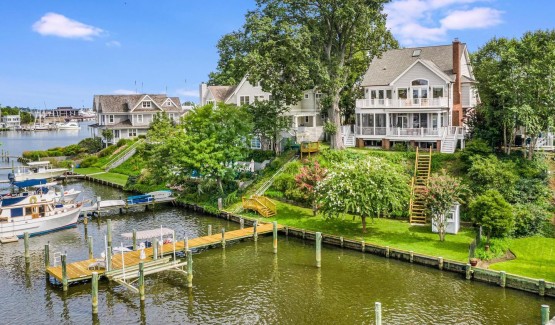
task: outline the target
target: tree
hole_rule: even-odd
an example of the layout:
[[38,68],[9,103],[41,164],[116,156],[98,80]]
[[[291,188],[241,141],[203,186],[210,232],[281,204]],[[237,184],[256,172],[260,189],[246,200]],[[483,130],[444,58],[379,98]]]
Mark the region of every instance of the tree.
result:
[[315,86],[329,99],[328,117],[338,130],[331,138],[332,148],[343,148],[341,129],[340,108],[341,95],[343,91],[352,89],[367,68],[370,61],[388,48],[398,46],[385,24],[386,17],[382,7],[388,0],[347,0],[343,1],[327,0],[257,0],[257,9],[248,13],[242,30],[224,36],[221,42],[226,44],[226,51],[220,50],[220,56],[225,62],[220,62],[217,74],[224,75],[232,74],[228,69],[239,71],[248,66],[249,81],[254,82],[260,81],[263,89],[272,93],[273,98],[288,105],[298,102],[301,98],[302,92]]
[[514,225],[514,219],[513,210],[511,206],[497,190],[487,190],[485,193],[475,198],[469,205],[469,213],[473,221],[482,227],[486,234],[487,241],[488,245],[491,237],[502,237],[510,233]]
[[307,162],[304,166],[302,166],[299,172],[295,177],[295,181],[300,191],[305,194],[312,207],[313,213],[315,217],[318,210],[317,198],[316,193],[316,188],[325,177],[327,173],[327,169],[321,167],[317,160],[312,160]]
[[477,156],[471,157],[472,164],[467,173],[468,186],[475,195],[479,195],[490,189],[495,189],[502,193],[506,200],[512,201],[513,198],[515,185],[519,177],[515,172],[516,168],[513,162],[499,160],[495,155],[490,155],[486,157]]
[[462,203],[462,198],[467,188],[455,178],[450,176],[443,170],[441,174],[432,176],[429,180],[428,187],[424,190],[423,194],[426,212],[431,218],[432,222],[438,230],[440,241],[444,241],[445,237],[447,222],[447,217],[451,209],[455,203]]
[[410,193],[409,188],[409,179],[400,165],[391,163],[382,158],[374,157],[367,157],[359,160],[341,163],[335,166],[332,171],[328,172],[327,176],[316,188],[319,209],[327,219],[337,217],[341,213],[349,213],[361,217],[363,233],[366,233],[366,217],[373,218],[387,213],[399,211],[406,207]]
[[247,108],[249,113],[252,117],[253,123],[253,134],[265,137],[272,140],[272,147],[276,154],[279,154],[279,137],[281,132],[288,130],[291,126],[291,121],[288,117],[283,115],[288,111],[288,107],[279,103],[280,102],[266,100],[264,101],[256,101]]
[[102,137],[105,139],[106,143],[110,142],[114,137],[112,130],[108,129],[103,129],[101,133]]
[[175,130],[176,129],[175,124],[171,118],[170,118],[166,112],[161,112],[163,113],[158,113],[154,115],[153,120],[150,124],[149,129],[147,133],[147,138],[152,142],[157,142],[162,141],[167,138],[170,137]]

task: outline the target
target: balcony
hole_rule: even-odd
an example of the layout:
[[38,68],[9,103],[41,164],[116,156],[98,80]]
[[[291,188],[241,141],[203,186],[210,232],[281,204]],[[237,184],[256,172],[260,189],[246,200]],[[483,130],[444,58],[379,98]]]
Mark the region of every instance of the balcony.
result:
[[360,99],[356,100],[356,107],[359,108],[421,108],[444,107],[448,106],[448,97],[441,97],[439,98],[423,98],[401,99]]
[[463,128],[457,127],[424,128],[420,128],[382,127],[365,127],[355,126],[355,135],[362,136],[384,136],[394,138],[434,138],[438,139],[448,135],[458,139],[464,138],[465,133]]

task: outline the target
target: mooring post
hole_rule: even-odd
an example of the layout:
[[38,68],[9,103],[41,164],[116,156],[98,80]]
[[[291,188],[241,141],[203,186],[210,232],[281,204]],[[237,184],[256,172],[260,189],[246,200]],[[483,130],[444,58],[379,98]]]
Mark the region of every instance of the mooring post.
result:
[[92,272],[92,293],[91,291],[92,297],[92,313],[97,315],[98,311],[98,272]]
[[92,236],[88,236],[88,251],[89,259],[93,259],[94,258],[93,249],[93,238]]
[[381,325],[382,323],[382,315],[381,304],[380,302],[376,302],[375,305],[375,321],[376,325]]
[[112,247],[110,246],[108,246],[107,249],[106,261],[106,265],[107,271],[113,270],[112,269]]
[[342,235],[340,238],[340,247],[342,247],[343,249],[344,245],[344,239]]
[[444,263],[443,258],[444,257],[438,257],[438,268],[439,270],[443,270]]
[[30,264],[30,260],[29,243],[29,234],[30,233],[26,232],[24,234],[24,252],[25,264]]
[[153,244],[152,248],[153,246],[153,259],[156,260],[158,259],[158,239],[156,238],[154,238]]
[[274,221],[272,222],[273,226],[273,248],[274,254],[277,254],[278,242],[278,237],[277,239],[278,233],[277,221]]
[[226,249],[225,248],[226,244],[225,237],[225,228],[223,228],[221,229],[221,233],[222,239],[221,237],[222,248]]
[[218,198],[217,202],[218,206],[218,210],[222,210],[223,208],[223,200],[222,198]]
[[538,282],[538,292],[540,296],[544,296],[545,295],[546,283],[544,279],[540,279]]
[[411,251],[409,253],[409,262],[412,263],[413,263],[414,257],[414,253],[415,252]]
[[111,247],[112,245],[112,226],[111,219],[107,219],[107,245]]
[[101,197],[99,196],[97,196],[97,201],[96,203],[97,207],[97,211],[101,211],[100,210]]
[[189,249],[187,252],[187,286],[188,288],[192,288],[193,272],[193,266],[192,253]]
[[469,280],[471,279],[471,264],[467,263],[465,267],[465,271],[466,279]]
[[257,240],[258,236],[257,231],[257,227],[258,221],[255,220],[253,224],[253,236],[255,243]]
[[242,218],[241,217],[239,222],[240,224],[240,229],[244,229],[244,219]]
[[85,229],[88,224],[88,220],[87,216],[84,216],[83,221],[83,222],[85,226]]
[[212,234],[212,225],[208,225],[208,236],[211,236]]
[[144,264],[145,263],[141,262],[139,264],[139,273],[138,286],[140,298],[141,302],[145,300],[145,292],[144,273]]
[[63,290],[64,292],[68,290],[67,268],[66,261],[66,255],[65,253],[61,255],[62,276],[62,282]]
[[541,306],[541,324],[543,325],[547,325],[549,322],[550,313],[550,309],[549,305],[545,305],[547,304]]
[[391,247],[387,246],[385,248],[385,257],[388,258],[390,257],[390,248]]
[[184,247],[185,253],[189,250],[189,246],[188,237],[186,236],[184,240]]
[[500,271],[499,276],[499,284],[501,287],[505,287],[506,283],[506,272],[504,271]]
[[321,246],[322,236],[321,232],[316,232],[316,238],[315,236],[316,246],[316,265],[319,269],[321,266]]
[[137,236],[136,229],[133,229],[132,237],[133,245],[133,251],[137,250]]
[[49,243],[48,243],[44,245],[44,260],[45,270],[46,274],[48,274],[47,269],[50,265],[49,248]]

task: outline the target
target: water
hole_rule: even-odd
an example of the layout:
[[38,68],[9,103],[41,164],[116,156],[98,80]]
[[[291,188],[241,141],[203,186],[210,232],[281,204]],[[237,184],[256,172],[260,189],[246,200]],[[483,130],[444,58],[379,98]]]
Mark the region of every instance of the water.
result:
[[[30,245],[32,260],[29,271],[24,270],[23,243],[0,245],[0,324],[36,323],[47,324],[85,324],[89,323],[116,324],[374,324],[374,301],[382,302],[384,324],[538,324],[541,303],[550,303],[553,307],[553,300],[518,291],[466,280],[460,275],[353,251],[324,246],[322,253],[322,269],[315,268],[315,256],[313,243],[291,238],[279,237],[277,256],[273,254],[271,237],[261,237],[258,243],[248,241],[227,245],[226,249],[216,248],[195,254],[193,289],[188,291],[184,275],[172,272],[146,276],[146,302],[140,303],[138,296],[119,285],[103,281],[99,287],[99,313],[96,319],[91,314],[90,283],[70,287],[66,294],[59,287],[46,283],[43,268],[43,247],[49,241],[52,251],[67,251],[69,262],[87,258],[86,234],[94,237],[95,256],[102,250],[106,226],[104,217],[90,221],[86,229],[82,223],[77,228],[32,238]],[[178,208],[160,207],[153,211],[144,212],[137,210],[125,215],[112,214],[114,243],[119,243],[123,232],[156,228],[162,225],[175,229],[180,239],[185,235],[192,237],[205,235],[210,223],[217,232],[222,226],[227,230],[237,229],[238,225],[224,220],[197,214]],[[73,187],[83,189],[86,197],[102,196],[108,200],[122,196],[119,191],[91,183],[77,183]]]

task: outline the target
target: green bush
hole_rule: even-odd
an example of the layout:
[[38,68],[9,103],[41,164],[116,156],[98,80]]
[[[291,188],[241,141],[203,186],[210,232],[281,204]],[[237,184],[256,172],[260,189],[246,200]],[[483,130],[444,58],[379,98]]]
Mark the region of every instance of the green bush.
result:
[[551,213],[547,209],[547,207],[533,203],[528,203],[526,204],[518,204],[514,206],[515,224],[513,232],[513,236],[518,237],[528,237],[536,235],[545,235],[549,236],[550,232],[544,233],[544,231],[549,230]]
[[490,240],[489,248],[486,252],[485,246],[487,245],[483,240],[476,249],[475,254],[476,257],[482,260],[486,260],[487,261],[504,256],[509,249],[509,240],[504,238],[494,238]]
[[284,198],[284,193],[280,191],[274,190],[268,190],[263,194],[266,196],[271,197],[269,198],[274,198],[279,199]]
[[288,199],[296,202],[301,204],[302,205],[307,205],[309,204],[307,196],[299,189],[299,188],[295,187],[294,188],[290,188],[285,191],[284,196]]
[[101,150],[102,148],[102,142],[100,137],[95,137],[93,138],[88,138],[81,140],[78,144],[79,147],[83,148],[84,151],[90,154],[95,153]]
[[293,174],[286,173],[282,173],[276,177],[272,185],[272,189],[285,193],[287,190],[296,188],[297,187]]
[[245,159],[245,161],[249,161],[253,160],[256,162],[262,162],[266,160],[270,160],[275,157],[275,155],[274,151],[270,150],[251,150],[248,155]]
[[469,213],[476,224],[481,225],[487,237],[488,242],[493,237],[500,238],[510,234],[514,226],[514,216],[512,207],[497,190],[487,190],[481,195],[475,198],[469,205]]
[[61,152],[62,150],[64,156],[75,156],[82,152],[84,149],[77,144],[73,144],[61,149]]
[[117,143],[116,146],[119,147],[123,146],[133,141],[129,139],[122,139],[124,138],[120,139]]
[[80,168],[86,168],[91,167],[97,162],[99,158],[96,156],[92,155],[88,157],[81,161],[80,166]]
[[409,151],[406,143],[395,143],[391,148],[392,151],[403,152]]
[[100,158],[111,155],[114,153],[117,148],[116,146],[112,145],[111,145],[106,148],[102,150],[98,153],[98,157]]

